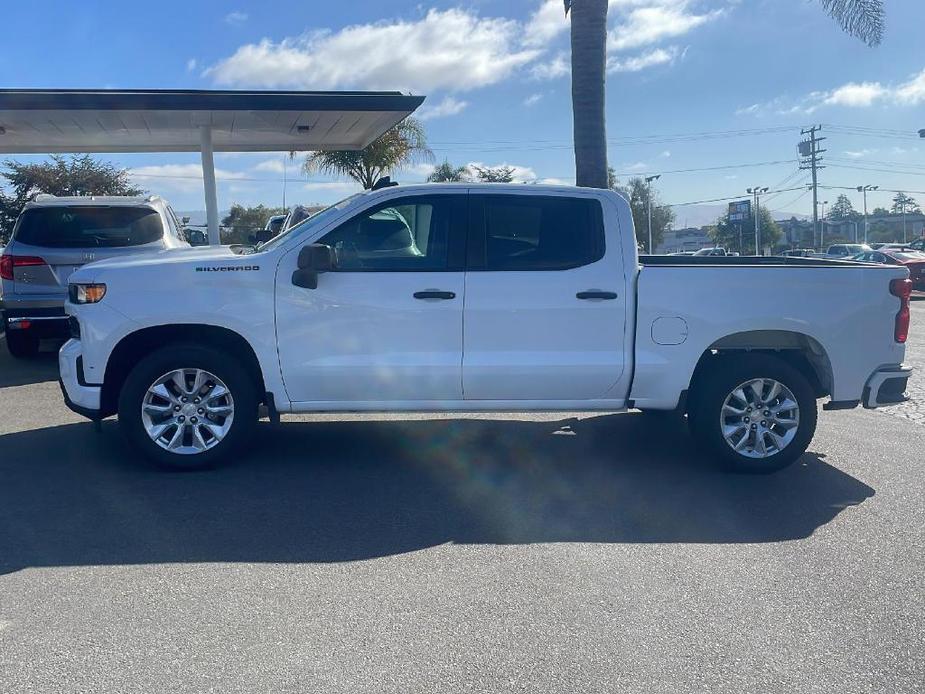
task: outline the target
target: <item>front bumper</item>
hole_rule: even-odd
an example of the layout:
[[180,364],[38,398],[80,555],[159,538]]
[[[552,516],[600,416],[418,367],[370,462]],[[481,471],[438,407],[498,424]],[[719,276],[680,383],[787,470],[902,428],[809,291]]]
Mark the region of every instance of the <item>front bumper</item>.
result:
[[905,365],[894,365],[896,366],[881,367],[870,376],[864,388],[862,402],[864,407],[869,409],[901,403],[909,399],[905,392],[908,380],[912,373],[912,368]]
[[91,419],[100,419],[101,386],[88,384],[84,381],[82,358],[81,341],[72,338],[61,349],[58,356],[59,364],[59,379],[66,405],[73,411]]

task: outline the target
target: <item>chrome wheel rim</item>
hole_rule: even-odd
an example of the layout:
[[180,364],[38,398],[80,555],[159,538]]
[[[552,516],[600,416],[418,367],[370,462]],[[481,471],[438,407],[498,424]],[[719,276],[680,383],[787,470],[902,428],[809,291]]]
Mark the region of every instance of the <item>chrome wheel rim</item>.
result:
[[163,375],[151,384],[145,394],[142,406],[142,421],[147,434],[153,442],[166,451],[180,455],[194,455],[213,448],[223,440],[230,430],[234,416],[234,403],[232,395],[226,384],[213,374],[202,369],[186,368],[171,371]]
[[783,384],[771,378],[756,378],[742,383],[732,390],[725,399],[720,416],[720,427],[726,443],[738,454],[751,458],[767,458],[780,452],[794,440],[799,427],[799,409],[795,395]]

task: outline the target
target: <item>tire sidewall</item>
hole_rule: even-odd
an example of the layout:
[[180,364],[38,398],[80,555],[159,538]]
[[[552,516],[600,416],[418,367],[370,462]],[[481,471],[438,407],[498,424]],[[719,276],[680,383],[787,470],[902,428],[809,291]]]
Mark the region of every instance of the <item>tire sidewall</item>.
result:
[[[254,381],[240,363],[232,357],[212,348],[194,345],[172,345],[160,349],[144,358],[132,369],[124,383],[119,396],[118,411],[120,426],[131,445],[142,451],[148,459],[163,467],[178,470],[196,470],[209,468],[228,458],[231,452],[241,452],[248,443],[257,418],[257,399]],[[151,440],[144,427],[141,414],[143,400],[149,386],[166,373],[181,368],[199,368],[210,372],[223,381],[230,391],[234,401],[234,418],[230,429],[222,441],[212,448],[194,455],[182,455],[168,452]]]
[[[801,372],[779,358],[763,354],[719,357],[702,379],[692,419],[694,434],[706,447],[709,451],[717,456],[724,467],[732,471],[751,473],[770,473],[788,466],[801,457],[810,443],[815,432],[817,417],[816,397],[808,380]],[[783,384],[793,393],[799,407],[800,419],[797,432],[794,438],[782,451],[766,458],[750,458],[734,451],[728,444],[723,436],[720,421],[720,413],[726,398],[733,389],[742,383],[755,378],[771,378]]]

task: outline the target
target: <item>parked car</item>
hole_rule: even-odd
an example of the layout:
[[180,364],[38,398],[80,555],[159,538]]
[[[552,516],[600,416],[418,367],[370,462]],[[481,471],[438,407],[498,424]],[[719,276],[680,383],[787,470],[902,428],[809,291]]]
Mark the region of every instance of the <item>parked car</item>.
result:
[[694,251],[680,251],[678,252],[674,252],[667,255],[674,256],[692,256],[694,255]]
[[0,259],[0,310],[7,334],[6,343],[11,354],[16,357],[27,357],[37,353],[40,339],[46,337],[66,337],[69,333],[64,307],[70,275],[86,263],[98,260],[190,247],[179,221],[167,202],[159,197],[109,197],[97,196],[63,197],[42,195],[26,204],[16,222],[11,238]]
[[898,266],[902,266],[908,269],[914,291],[925,291],[925,252],[902,246],[896,248],[885,246],[878,250],[867,251],[854,256],[854,259],[859,261]]
[[835,244],[829,246],[824,256],[833,259],[846,259],[861,253],[872,250],[867,244]]
[[[74,411],[96,420],[118,413],[121,427],[136,448],[162,465],[195,469],[238,454],[251,438],[260,402],[274,420],[280,413],[358,411],[611,411],[629,408],[687,413],[693,434],[714,458],[739,471],[768,472],[791,464],[806,450],[816,427],[817,399],[828,395],[827,410],[901,402],[911,369],[903,365],[909,318],[909,272],[901,267],[806,259],[646,256],[640,268],[630,204],[616,192],[590,188],[466,183],[396,187],[359,193],[319,213],[260,247],[238,256],[229,247],[165,253],[156,258],[116,258],[88,265],[72,274],[68,305],[75,336],[58,353],[65,400]],[[182,288],[181,301],[164,300],[164,288]]]
[[816,252],[812,249],[791,249],[785,251],[781,253],[782,256],[789,257],[816,257]]
[[701,257],[705,256],[716,257],[723,257],[727,255],[726,249],[719,247],[714,247],[712,248],[703,248],[693,253],[694,256]]

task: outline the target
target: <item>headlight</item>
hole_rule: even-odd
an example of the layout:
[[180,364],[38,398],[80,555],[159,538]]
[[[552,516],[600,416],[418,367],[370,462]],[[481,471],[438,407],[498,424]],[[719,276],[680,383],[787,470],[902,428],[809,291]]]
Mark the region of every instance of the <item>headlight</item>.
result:
[[106,284],[69,284],[69,299],[72,304],[89,304],[96,303],[102,300],[106,292]]

